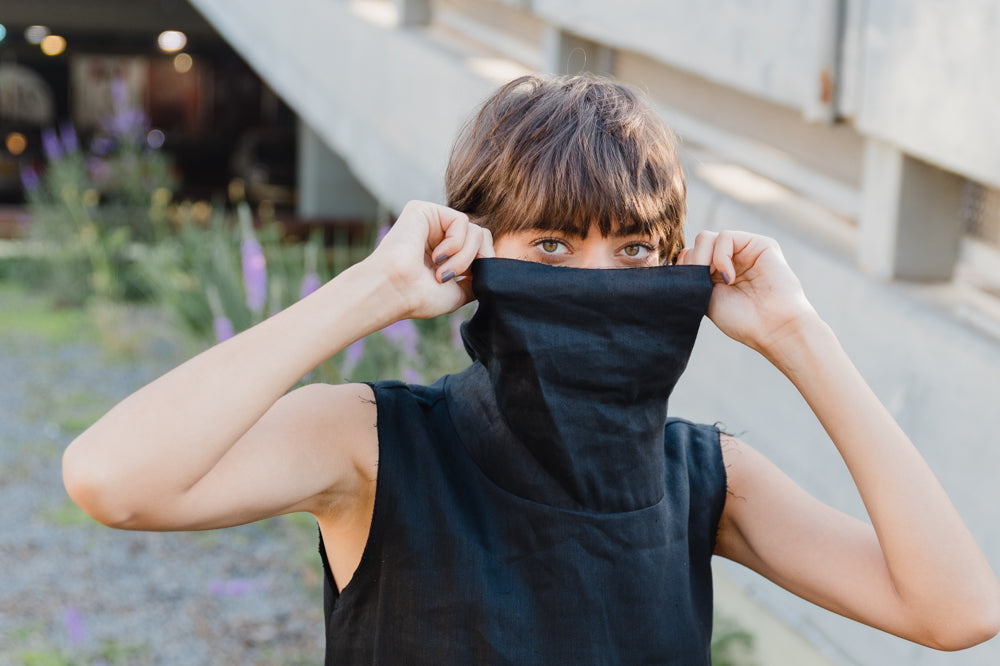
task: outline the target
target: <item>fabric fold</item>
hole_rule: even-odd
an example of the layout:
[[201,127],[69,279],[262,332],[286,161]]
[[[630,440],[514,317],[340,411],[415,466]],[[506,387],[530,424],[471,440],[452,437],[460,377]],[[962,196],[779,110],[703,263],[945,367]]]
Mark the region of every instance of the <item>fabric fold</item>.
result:
[[480,304],[476,313],[462,328],[463,341],[474,363],[467,371],[449,378],[444,387],[456,428],[471,456],[495,484],[520,497],[562,508],[600,512],[627,512],[657,503],[664,491],[663,427],[667,420],[667,400],[687,364],[713,289],[708,268],[701,265],[599,270],[567,268],[509,259],[478,259],[472,264],[473,290]]

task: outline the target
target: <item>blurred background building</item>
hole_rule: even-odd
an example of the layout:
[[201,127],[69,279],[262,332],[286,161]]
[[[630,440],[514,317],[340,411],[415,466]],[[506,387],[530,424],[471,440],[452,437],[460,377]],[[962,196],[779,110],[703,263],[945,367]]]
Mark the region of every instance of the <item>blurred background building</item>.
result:
[[0,204],[23,202],[20,170],[28,164],[41,171],[46,163],[41,130],[71,123],[80,141],[100,154],[100,146],[91,144],[115,113],[114,82],[120,82],[127,106],[145,117],[147,147],[170,153],[182,183],[181,198],[206,199],[225,190],[232,177],[242,178],[254,204],[264,199],[287,209],[294,207],[296,115],[188,3],[177,0],[101,0],[85,3],[63,0],[41,2],[10,0],[0,10],[0,160]]
[[[442,200],[444,168],[456,130],[495,86],[525,72],[606,73],[646,90],[681,138],[689,185],[689,236],[701,228],[738,227],[777,236],[817,308],[830,322],[867,379],[929,460],[995,566],[1000,569],[1000,529],[995,510],[1000,449],[992,420],[1000,401],[1000,7],[994,0],[702,0],[617,0],[192,0],[6,1],[0,13],[0,137],[0,197],[17,201],[17,165],[40,151],[39,128],[71,119],[83,134],[102,114],[111,80],[119,76],[151,119],[150,140],[175,153],[186,191],[197,197],[237,175],[258,188],[258,199],[273,200],[304,219],[351,220],[399,210],[410,199]],[[865,515],[844,466],[797,394],[767,363],[707,327],[672,405],[675,414],[724,424],[764,452],[817,497],[855,515]],[[720,563],[720,605],[733,609],[761,635],[762,664],[1000,664],[1000,643],[949,656],[920,648],[811,607],[737,567]]]

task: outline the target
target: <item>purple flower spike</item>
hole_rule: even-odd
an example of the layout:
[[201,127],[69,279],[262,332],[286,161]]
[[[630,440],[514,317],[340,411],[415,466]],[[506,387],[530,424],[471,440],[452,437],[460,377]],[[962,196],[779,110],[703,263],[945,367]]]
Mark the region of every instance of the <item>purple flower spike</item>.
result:
[[107,163],[98,157],[92,157],[87,160],[87,169],[88,173],[93,180],[98,183],[104,183],[110,178],[110,169]]
[[73,125],[71,121],[66,121],[60,125],[59,132],[63,149],[64,149],[66,154],[73,154],[79,151],[79,141]]
[[24,189],[28,192],[32,192],[37,189],[40,183],[38,175],[34,168],[30,165],[26,165],[21,170],[21,178]]
[[421,384],[423,380],[421,375],[418,371],[408,365],[402,371],[404,382],[411,384]]
[[353,370],[360,362],[364,354],[365,346],[365,338],[361,338],[348,346],[345,352],[344,363],[341,372],[346,374]]
[[222,342],[231,338],[235,335],[233,324],[226,316],[216,316],[213,320],[213,329],[217,342]]
[[81,613],[73,604],[66,604],[63,608],[63,622],[70,644],[74,647],[78,647],[82,645],[86,642],[86,631]]
[[123,78],[119,77],[115,77],[111,82],[110,86],[111,90],[113,107],[117,113],[126,109],[128,105],[128,88]]
[[260,314],[265,306],[267,297],[267,275],[266,260],[261,245],[255,237],[247,236],[241,244],[242,265],[246,298],[246,303],[249,309],[256,314]]
[[43,149],[47,157],[51,161],[57,161],[63,157],[63,149],[55,130],[52,128],[44,128],[41,134]]
[[300,298],[304,298],[317,290],[321,285],[321,281],[319,277],[316,273],[308,273],[304,276],[301,288]]
[[114,149],[114,143],[109,138],[102,136],[96,136],[91,142],[91,152],[103,156],[108,154]]
[[397,347],[403,351],[407,358],[417,358],[417,346],[419,338],[419,333],[413,321],[408,319],[402,319],[390,325],[381,330],[384,336]]

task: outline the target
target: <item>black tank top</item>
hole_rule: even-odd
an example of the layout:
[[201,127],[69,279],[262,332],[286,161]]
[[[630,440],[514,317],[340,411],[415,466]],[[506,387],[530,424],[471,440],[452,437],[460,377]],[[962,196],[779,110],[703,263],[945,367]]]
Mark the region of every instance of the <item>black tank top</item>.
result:
[[709,664],[712,620],[711,556],[727,490],[717,428],[666,418],[666,400],[687,360],[712,287],[705,267],[668,267],[611,271],[566,269],[506,260],[476,261],[472,275],[480,309],[463,333],[474,362],[470,369],[426,387],[390,382],[374,383],[379,449],[379,466],[373,517],[362,559],[351,581],[338,593],[322,545],[328,665],[397,664],[586,664]]
[[596,513],[555,508],[516,496],[495,485],[465,450],[452,424],[442,385],[421,388],[390,381],[375,385],[380,451],[375,506],[369,538],[360,564],[349,584],[338,594],[322,545],[327,642],[326,665],[475,664],[675,664],[681,666],[709,665],[712,618],[711,556],[725,495],[725,480],[716,428],[670,419],[665,427],[666,487],[662,499],[648,507],[621,513]]

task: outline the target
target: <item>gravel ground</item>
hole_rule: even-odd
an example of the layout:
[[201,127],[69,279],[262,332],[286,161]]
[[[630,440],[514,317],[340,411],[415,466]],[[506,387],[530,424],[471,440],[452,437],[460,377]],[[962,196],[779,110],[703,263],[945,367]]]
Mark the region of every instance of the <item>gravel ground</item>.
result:
[[[0,322],[0,664],[130,664],[181,665],[220,664],[321,664],[323,635],[320,561],[316,549],[316,527],[307,516],[285,517],[238,528],[200,533],[142,533],[111,530],[88,519],[67,497],[60,478],[60,453],[76,434],[118,400],[176,363],[180,355],[168,341],[147,335],[132,362],[110,355],[96,336],[59,340]],[[0,294],[0,312],[13,304]]]

